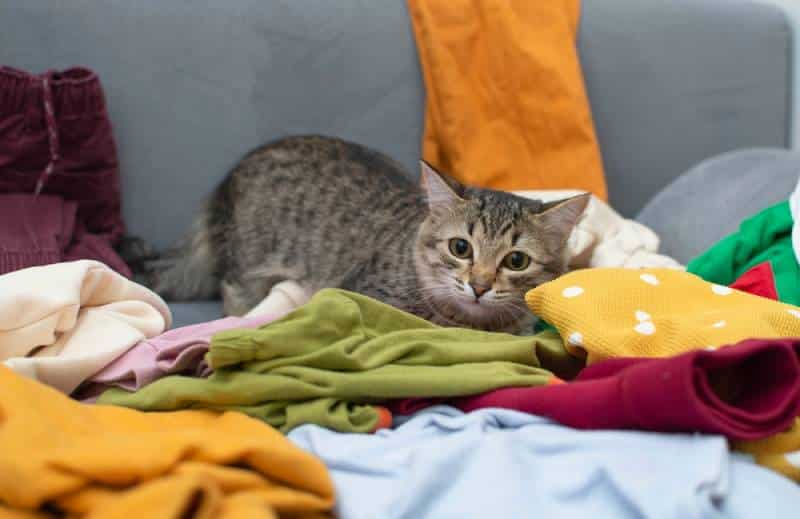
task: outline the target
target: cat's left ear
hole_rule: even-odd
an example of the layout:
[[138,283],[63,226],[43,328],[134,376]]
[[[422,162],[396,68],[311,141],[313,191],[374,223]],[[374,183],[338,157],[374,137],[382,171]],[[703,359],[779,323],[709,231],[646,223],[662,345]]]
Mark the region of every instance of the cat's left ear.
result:
[[546,203],[534,217],[540,227],[544,230],[544,234],[550,242],[549,244],[551,249],[563,247],[586,208],[591,198],[591,193],[585,193],[569,198]]
[[463,200],[460,195],[463,189],[461,185],[453,179],[442,175],[426,162],[422,160],[420,161],[421,173],[421,183],[427,197],[428,202],[431,207],[442,204],[449,205]]

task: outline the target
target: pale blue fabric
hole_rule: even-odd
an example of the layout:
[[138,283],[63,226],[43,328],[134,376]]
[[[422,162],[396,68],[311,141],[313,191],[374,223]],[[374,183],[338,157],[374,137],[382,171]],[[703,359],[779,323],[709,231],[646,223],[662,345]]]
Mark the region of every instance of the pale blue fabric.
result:
[[291,431],[289,439],[322,459],[329,468],[337,490],[337,511],[342,519],[407,518],[465,518],[474,517],[533,518],[714,518],[791,517],[800,509],[800,489],[791,481],[757,466],[741,456],[731,457],[723,437],[612,431],[578,431],[552,423],[545,419],[508,410],[488,409],[466,414],[449,407],[435,407],[419,413],[396,429],[381,431],[373,435],[336,433],[310,424]]

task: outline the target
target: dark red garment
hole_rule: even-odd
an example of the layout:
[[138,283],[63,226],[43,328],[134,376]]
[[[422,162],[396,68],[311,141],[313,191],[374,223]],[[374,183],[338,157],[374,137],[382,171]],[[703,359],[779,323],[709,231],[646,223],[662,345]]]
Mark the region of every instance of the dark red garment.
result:
[[736,440],[756,440],[786,430],[800,413],[800,339],[752,339],[713,351],[699,350],[668,358],[619,358],[596,363],[584,369],[573,382],[558,385],[499,389],[481,395],[451,399],[411,399],[394,402],[388,409],[397,414],[409,414],[429,405],[445,403],[466,411],[490,407],[508,408],[550,418],[562,424],[580,429],[633,429],[664,432],[698,432],[720,434]]
[[82,259],[91,259],[100,261],[124,275],[130,276],[130,269],[102,237],[88,233],[81,222],[76,220],[77,203],[73,201],[66,201],[57,196],[45,195],[36,196],[17,194],[0,195],[0,274],[29,267]]
[[[74,68],[61,72],[51,72],[38,76],[7,67],[0,67],[0,194],[24,194],[32,197],[38,193],[60,197],[75,204],[75,228],[88,235],[93,248],[102,248],[101,256],[114,255],[116,264],[124,264],[111,247],[123,234],[125,230],[121,213],[121,201],[117,154],[110,121],[108,117],[102,87],[96,74],[86,68]],[[24,263],[25,254],[32,258],[41,259],[49,254],[44,250],[12,251],[19,243],[5,247],[0,241],[0,254],[6,254],[5,265]],[[0,220],[5,234],[16,233],[28,237],[31,229],[22,229],[20,220]],[[50,229],[42,229],[43,236],[50,233]]]
[[739,277],[730,287],[745,292],[774,300],[779,300],[773,270],[770,262],[767,261],[754,266]]

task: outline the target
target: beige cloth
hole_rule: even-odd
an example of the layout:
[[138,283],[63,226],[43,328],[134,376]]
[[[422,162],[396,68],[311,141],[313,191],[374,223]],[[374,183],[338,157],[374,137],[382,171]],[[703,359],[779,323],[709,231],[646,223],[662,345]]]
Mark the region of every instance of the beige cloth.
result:
[[[665,268],[684,269],[682,265],[670,257],[658,254],[660,241],[657,235],[649,228],[637,222],[624,218],[603,201],[592,195],[591,199],[568,241],[569,266],[573,269],[595,267],[648,268]],[[531,190],[527,191],[515,191],[514,194],[527,198],[549,201],[571,197],[586,192],[575,190]]]
[[261,315],[272,315],[278,318],[282,317],[299,307],[305,304],[310,300],[311,294],[294,281],[290,280],[286,280],[278,283],[273,286],[269,294],[258,304],[247,313],[244,317],[253,317]]
[[98,261],[81,260],[19,270],[0,276],[0,358],[5,365],[18,373],[51,386],[65,393],[70,393],[82,382],[140,341],[162,333],[171,323],[171,314],[163,300],[150,290],[129,280]]

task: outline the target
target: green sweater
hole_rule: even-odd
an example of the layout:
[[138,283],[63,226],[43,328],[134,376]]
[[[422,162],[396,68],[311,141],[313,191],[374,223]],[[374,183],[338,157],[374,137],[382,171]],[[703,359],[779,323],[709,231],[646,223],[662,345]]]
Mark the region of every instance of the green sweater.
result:
[[133,393],[114,388],[105,392],[97,402],[153,411],[199,408],[241,411],[286,431],[305,423],[314,423],[341,431],[364,432],[374,430],[380,419],[380,412],[372,404],[395,398],[418,397],[444,397],[476,394],[502,387],[541,385],[553,380],[554,374],[542,368],[542,361],[558,372],[574,372],[576,361],[566,353],[560,338],[551,331],[525,337],[455,328],[443,328],[364,296],[336,289],[325,289],[315,295],[309,303],[282,319],[257,330],[246,329],[222,332],[213,337],[207,359],[215,371],[208,379],[179,376],[165,377]]
[[800,269],[792,248],[791,237],[793,222],[788,200],[770,207],[743,221],[738,231],[724,238],[703,254],[691,261],[687,267],[687,271],[695,274],[708,281],[724,285],[730,285],[751,268],[765,262],[769,262],[772,268],[776,288],[780,301],[800,306]]

